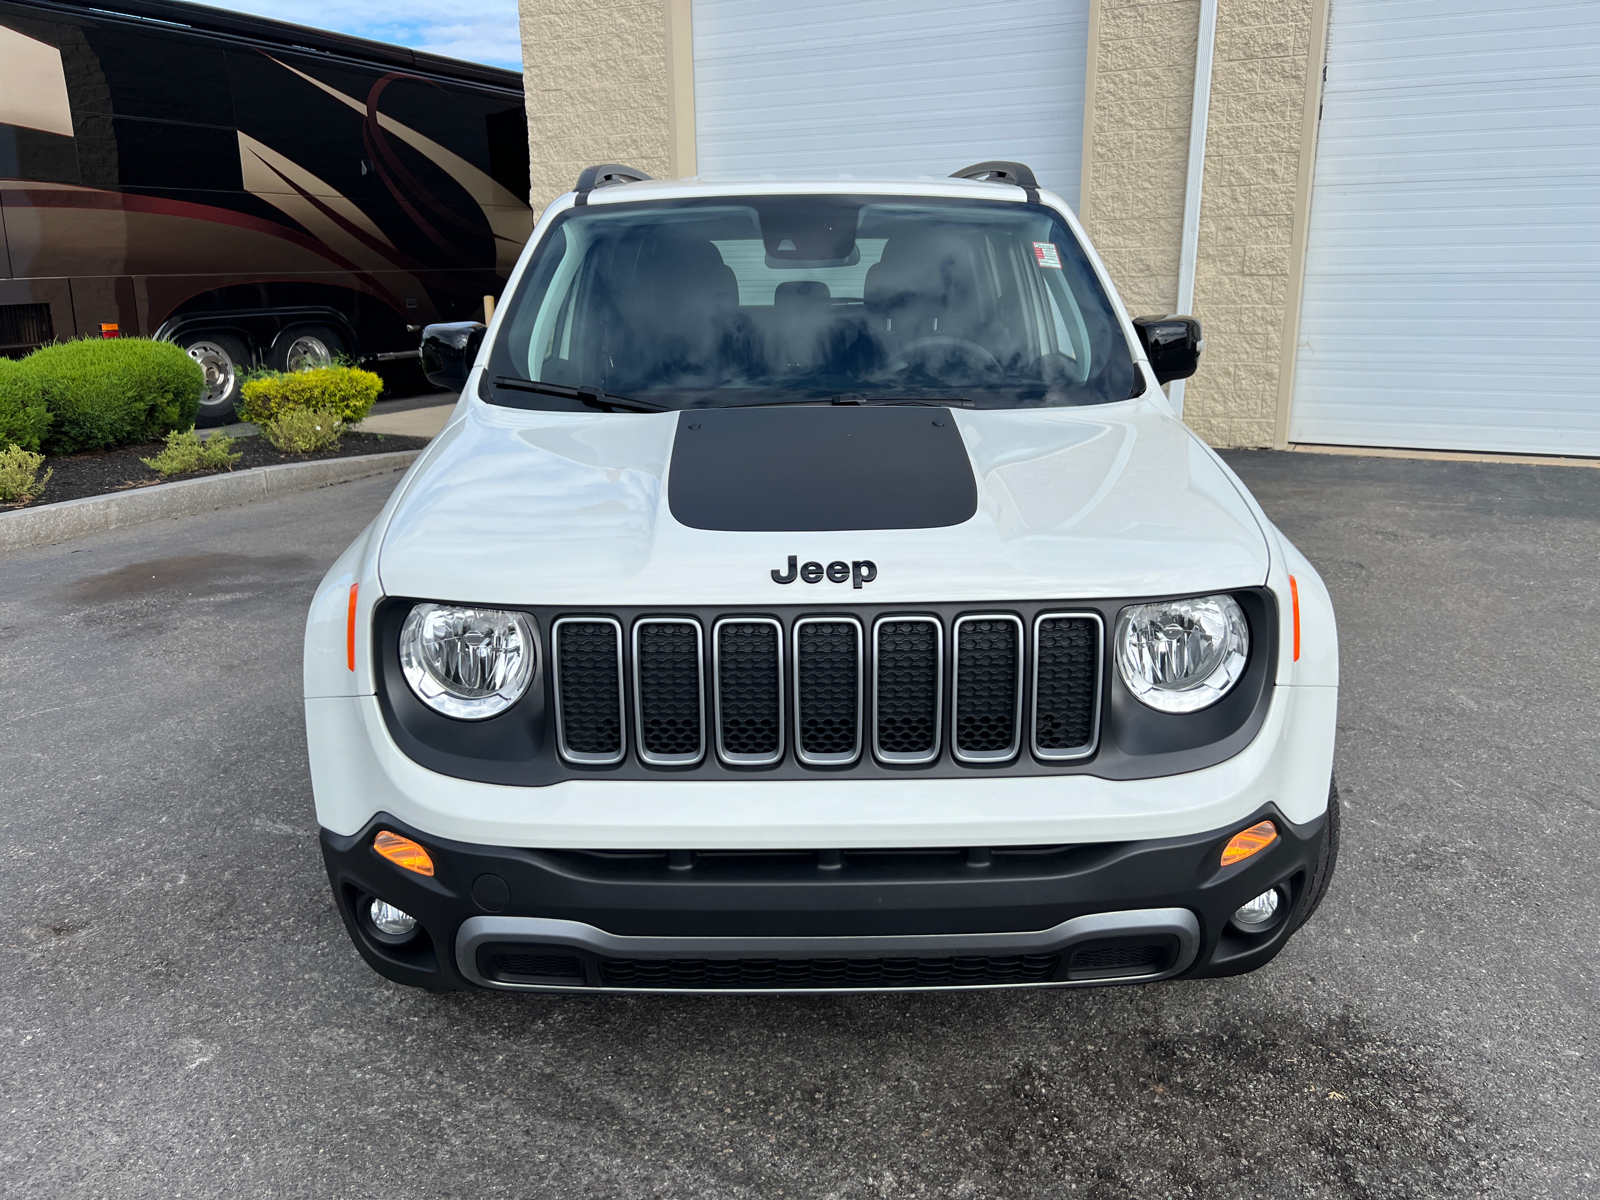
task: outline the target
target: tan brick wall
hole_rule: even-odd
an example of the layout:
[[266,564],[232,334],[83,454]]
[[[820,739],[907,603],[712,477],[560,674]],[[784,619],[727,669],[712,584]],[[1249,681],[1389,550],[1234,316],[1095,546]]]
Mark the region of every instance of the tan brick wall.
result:
[[670,155],[669,91],[665,15],[662,0],[519,0],[530,145],[531,202],[536,213],[572,186],[583,167],[606,161],[635,166],[656,177],[668,176]]
[[[1273,443],[1288,296],[1310,32],[1314,0],[1219,0],[1193,309],[1204,325],[1206,346],[1200,371],[1186,386],[1185,420],[1215,446],[1261,446]],[[1086,224],[1131,313],[1173,312],[1176,300],[1199,0],[1099,0],[1099,24],[1085,210]]]
[[1202,198],[1194,309],[1204,323],[1206,342],[1202,368],[1187,387],[1184,419],[1214,446],[1267,446],[1273,441],[1290,282],[1290,272],[1313,0],[1220,0]]
[[1085,200],[1081,206],[1089,233],[1132,315],[1165,315],[1176,305],[1183,205],[1199,11],[1199,0],[1101,0]]

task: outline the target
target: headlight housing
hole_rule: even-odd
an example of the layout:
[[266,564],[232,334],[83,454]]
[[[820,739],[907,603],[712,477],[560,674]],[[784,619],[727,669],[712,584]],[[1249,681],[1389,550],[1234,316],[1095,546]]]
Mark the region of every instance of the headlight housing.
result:
[[1249,654],[1248,623],[1238,603],[1226,593],[1202,597],[1131,606],[1120,614],[1115,641],[1119,672],[1128,689],[1145,705],[1163,713],[1179,714],[1197,712],[1221,700],[1244,674]]
[[399,641],[399,657],[405,681],[424,704],[447,717],[477,721],[500,714],[517,702],[526,691],[533,676],[536,650],[532,627],[525,614],[501,610],[429,603],[415,605],[404,622]]

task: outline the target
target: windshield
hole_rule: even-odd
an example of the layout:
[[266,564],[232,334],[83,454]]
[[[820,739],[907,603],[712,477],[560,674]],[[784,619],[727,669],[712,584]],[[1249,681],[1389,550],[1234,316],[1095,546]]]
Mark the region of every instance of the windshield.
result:
[[[1128,345],[1080,245],[1060,216],[1045,206],[1003,202],[828,196],[781,196],[574,207],[556,220],[529,263],[491,354],[485,399],[521,407],[579,408],[576,389],[671,409],[799,402],[963,399],[979,407],[1095,404],[1127,399],[1137,379]],[[528,382],[551,386],[548,394],[527,388]]]

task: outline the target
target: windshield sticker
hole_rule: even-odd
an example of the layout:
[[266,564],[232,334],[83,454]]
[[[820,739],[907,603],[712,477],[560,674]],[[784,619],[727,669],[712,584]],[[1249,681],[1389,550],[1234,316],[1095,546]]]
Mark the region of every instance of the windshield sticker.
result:
[[1055,244],[1046,242],[1034,242],[1033,246],[1038,263],[1040,267],[1061,269],[1062,265],[1058,249]]

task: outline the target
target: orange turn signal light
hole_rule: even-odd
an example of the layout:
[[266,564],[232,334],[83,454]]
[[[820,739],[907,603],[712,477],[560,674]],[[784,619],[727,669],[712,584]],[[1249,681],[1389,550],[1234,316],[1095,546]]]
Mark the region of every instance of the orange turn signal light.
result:
[[380,855],[401,868],[432,878],[435,872],[434,865],[427,851],[419,844],[412,840],[388,831],[379,831],[374,840],[373,847]]
[[1225,867],[1247,859],[1272,844],[1277,838],[1277,831],[1272,821],[1264,820],[1232,837],[1223,849],[1221,856],[1221,866]]

